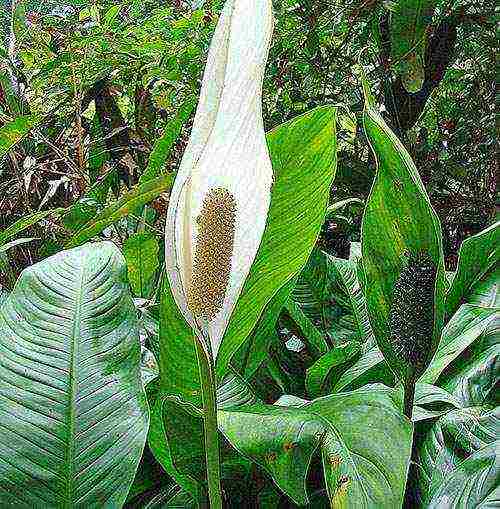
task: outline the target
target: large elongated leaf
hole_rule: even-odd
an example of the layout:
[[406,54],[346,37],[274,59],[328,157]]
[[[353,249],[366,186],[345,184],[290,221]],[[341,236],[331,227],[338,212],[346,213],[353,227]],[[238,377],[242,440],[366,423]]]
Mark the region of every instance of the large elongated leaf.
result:
[[[500,428],[500,416],[499,409],[490,410],[486,407],[470,407],[450,411],[438,420],[427,433],[419,449],[418,468],[420,493],[424,502],[424,507],[428,507],[429,502],[439,493],[444,494],[443,490],[449,481],[461,468],[462,463],[475,457],[475,453],[486,447],[498,447],[498,436]],[[474,504],[456,505],[451,504],[451,500],[457,496],[450,493],[450,507],[478,507]],[[469,490],[472,485],[469,485],[465,493]]]
[[460,248],[458,266],[452,281],[451,286],[446,296],[446,312],[450,316],[456,311],[470,290],[473,285],[493,267],[497,264],[500,258],[500,220],[488,228],[479,233],[464,240]]
[[148,181],[143,184],[137,186],[126,193],[116,201],[108,206],[81,227],[68,242],[66,247],[74,247],[83,244],[102,232],[106,228],[135,210],[155,199],[161,194],[170,190],[175,176],[167,174]]
[[99,243],[59,253],[25,270],[13,290],[0,309],[0,498],[2,506],[24,508],[58,508],[121,507],[134,476],[144,445],[148,424],[148,409],[140,380],[139,363],[140,350],[135,310],[127,288],[125,263],[117,248],[110,243]]
[[[275,177],[266,229],[255,260],[236,305],[217,358],[218,374],[222,375],[228,370],[231,359],[254,328],[268,303],[285,284],[293,279],[304,265],[312,249],[322,223],[335,167],[335,107],[325,107],[316,109],[280,126],[267,135],[267,139]],[[161,382],[164,389],[175,394],[180,394],[189,401],[200,403],[197,360],[191,331],[179,312],[167,284],[162,294],[162,304],[160,334],[161,360],[160,364]]]
[[421,382],[434,383],[445,368],[479,337],[487,328],[499,311],[494,308],[485,308],[468,304],[462,306],[448,323],[443,332],[438,349],[431,363],[421,378]]
[[364,509],[401,507],[411,451],[412,427],[408,420],[403,417],[390,396],[391,390],[380,385],[367,387],[356,391],[322,398],[303,404],[295,404],[291,407],[266,405],[258,403],[220,411],[219,416],[220,427],[225,436],[237,450],[257,464],[271,476],[278,487],[299,505],[307,504],[306,477],[313,453],[319,448],[322,454],[325,479],[332,507]]
[[[362,241],[363,265],[366,276],[365,293],[370,320],[378,345],[388,363],[400,378],[408,382],[421,375],[436,349],[440,338],[444,312],[444,266],[440,222],[434,211],[416,168],[406,149],[386,124],[375,106],[366,78],[362,78],[365,96],[364,125],[366,134],[377,161],[377,173],[364,212],[362,224]],[[393,300],[396,282],[409,263],[423,255],[434,267],[436,275],[434,291],[422,298],[426,311],[419,326],[429,328],[427,342],[418,352],[413,344],[408,344],[407,337],[393,336],[388,323],[393,306],[402,304]],[[421,362],[408,362],[401,353],[411,349],[413,357],[418,356]],[[405,296],[410,299],[410,290],[421,294],[422,290],[412,286]],[[399,321],[405,321],[405,316],[398,316]],[[413,335],[419,331],[408,331]],[[422,326],[422,321],[430,322]],[[404,324],[400,324],[400,329],[404,329]],[[402,307],[401,315],[406,310]]]

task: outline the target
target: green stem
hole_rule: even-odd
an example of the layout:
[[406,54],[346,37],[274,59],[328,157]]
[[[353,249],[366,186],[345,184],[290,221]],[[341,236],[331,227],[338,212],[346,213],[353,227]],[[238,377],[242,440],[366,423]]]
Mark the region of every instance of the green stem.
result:
[[411,421],[412,415],[414,402],[415,390],[415,381],[412,379],[407,379],[404,384],[404,405],[403,409],[404,415],[408,417]]
[[204,417],[205,451],[206,457],[207,479],[210,509],[222,509],[222,501],[219,448],[218,437],[217,414],[216,389],[216,384],[213,361],[201,344],[200,341],[196,341],[197,349],[197,354],[201,383]]

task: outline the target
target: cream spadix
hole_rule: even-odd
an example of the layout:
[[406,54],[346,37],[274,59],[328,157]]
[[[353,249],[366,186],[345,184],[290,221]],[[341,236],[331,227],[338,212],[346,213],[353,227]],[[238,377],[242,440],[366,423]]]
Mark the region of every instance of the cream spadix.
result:
[[268,213],[273,175],[263,127],[261,100],[263,76],[273,28],[271,0],[228,0],[220,17],[210,48],[198,105],[190,138],[173,187],[167,214],[166,233],[166,265],[168,278],[175,301],[187,321],[202,338],[215,358],[232,312],[257,252],[264,230]]

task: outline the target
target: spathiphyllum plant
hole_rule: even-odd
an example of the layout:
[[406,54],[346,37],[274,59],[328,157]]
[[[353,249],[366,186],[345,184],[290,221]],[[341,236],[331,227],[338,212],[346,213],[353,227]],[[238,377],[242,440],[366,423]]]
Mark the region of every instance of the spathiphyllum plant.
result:
[[171,290],[178,307],[195,333],[203,398],[209,498],[212,508],[221,506],[215,394],[214,362],[234,307],[256,254],[265,228],[273,176],[271,163],[266,143],[261,110],[261,92],[264,70],[273,27],[272,6],[270,0],[228,0],[221,15],[211,45],[192,132],[171,194],[166,223],[166,267]]

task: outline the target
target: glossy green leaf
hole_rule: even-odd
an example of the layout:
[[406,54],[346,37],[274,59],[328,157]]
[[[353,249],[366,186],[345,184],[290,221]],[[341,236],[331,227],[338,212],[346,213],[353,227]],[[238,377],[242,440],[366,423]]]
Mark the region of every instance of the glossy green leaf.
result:
[[460,305],[466,298],[473,284],[483,277],[489,270],[497,264],[500,258],[500,221],[481,232],[464,240],[460,248],[458,264],[451,286],[446,296],[446,312],[450,316],[457,310]]
[[[416,168],[406,149],[385,123],[373,102],[367,81],[362,77],[365,95],[364,128],[377,162],[377,173],[365,209],[362,222],[362,242],[363,266],[366,277],[365,292],[370,321],[379,347],[388,363],[401,380],[410,381],[421,375],[426,363],[430,361],[439,343],[444,313],[444,266],[440,222],[433,209]],[[427,301],[433,321],[430,325],[432,332],[426,348],[427,358],[420,363],[408,362],[398,353],[404,337],[392,342],[389,321],[396,281],[408,262],[406,258],[423,254],[430,258],[436,269],[436,281],[434,289],[434,303]]]
[[72,247],[80,245],[86,242],[99,234],[106,228],[143,205],[147,204],[164,192],[168,192],[172,185],[174,176],[169,174],[157,178],[137,186],[126,193],[116,201],[109,205],[79,229],[68,242],[66,247]]
[[[475,454],[483,448],[498,447],[498,434],[500,427],[500,416],[499,409],[493,410],[483,407],[471,407],[450,411],[440,418],[427,433],[419,448],[418,454],[419,472],[419,488],[424,502],[423,506],[426,508],[435,495],[440,492],[444,494],[443,488],[456,472],[460,470],[461,465],[470,458],[474,458]],[[473,505],[459,505],[449,507],[477,507]]]
[[308,392],[313,398],[324,394],[325,385],[328,377],[333,368],[344,364],[359,355],[362,346],[354,340],[353,342],[333,347],[330,351],[320,357],[312,366],[307,369],[306,378],[306,387]]
[[123,248],[123,254],[127,263],[129,282],[134,293],[138,296],[143,297],[147,297],[150,289],[152,279],[156,272],[159,263],[158,258],[159,246],[155,235],[147,232],[132,234],[125,242]]
[[328,270],[340,283],[348,300],[351,311],[354,318],[356,329],[360,342],[364,343],[373,341],[374,337],[368,314],[365,297],[358,279],[356,263],[352,261],[333,257],[328,255],[327,260]]
[[227,371],[231,359],[257,322],[265,306],[276,292],[299,272],[307,261],[323,223],[331,183],[334,176],[336,164],[336,144],[335,127],[336,107],[320,107],[277,127],[266,135],[274,173],[274,181],[266,228],[257,254],[233,313],[217,357],[217,370],[220,375]]
[[24,116],[20,116],[0,127],[0,162],[10,149],[23,139],[23,138],[38,122],[40,118],[35,115],[28,115]]
[[436,0],[397,0],[391,15],[390,21],[391,55],[393,64],[400,75],[404,86],[408,92],[415,93],[421,89],[424,81],[424,61],[427,30],[432,20],[433,13],[436,5]]
[[411,453],[412,427],[408,420],[402,417],[390,396],[391,389],[381,386],[370,386],[357,391],[321,398],[307,403],[289,407],[257,404],[219,411],[219,421],[221,430],[232,445],[242,454],[250,459],[271,476],[276,485],[296,503],[300,505],[307,504],[306,479],[312,456],[317,449],[321,451],[326,482],[330,499],[342,497],[342,504],[338,507],[368,509],[374,507],[391,509],[402,506],[405,481]]
[[485,331],[494,318],[500,311],[495,308],[485,308],[468,304],[462,306],[444,328],[437,352],[420,380],[427,383],[434,383],[442,372],[451,363]]
[[482,279],[475,284],[472,288],[467,299],[468,303],[486,307],[495,307],[500,308],[500,291],[499,287],[500,283],[500,266],[497,266],[497,268],[489,273]]
[[127,286],[125,262],[117,249],[112,243],[99,243],[61,252],[24,270],[14,289],[0,309],[0,498],[3,506],[29,509],[34,507],[55,508],[122,507],[141,456],[148,428],[148,408],[140,379],[139,362],[140,350],[135,310]]
[[140,184],[150,181],[165,172],[164,167],[170,156],[172,148],[179,137],[182,129],[189,118],[194,108],[194,104],[189,100],[180,108],[176,116],[166,126],[164,130],[164,134],[157,140],[149,157],[148,165],[139,179]]
[[426,507],[430,509],[440,509],[444,507],[463,508],[490,508],[497,507],[500,502],[500,457],[498,453],[500,449],[500,439],[496,442],[488,445],[474,453],[459,465],[451,474],[447,475],[445,480],[433,494],[431,499]]

